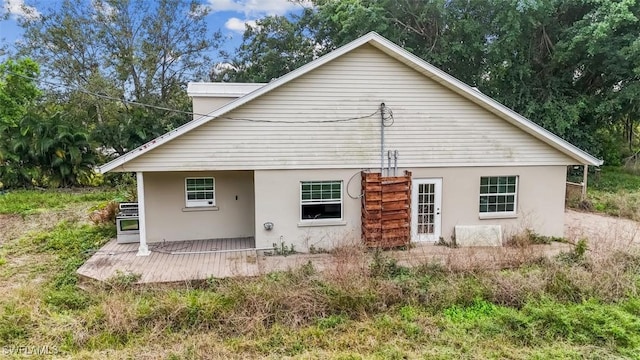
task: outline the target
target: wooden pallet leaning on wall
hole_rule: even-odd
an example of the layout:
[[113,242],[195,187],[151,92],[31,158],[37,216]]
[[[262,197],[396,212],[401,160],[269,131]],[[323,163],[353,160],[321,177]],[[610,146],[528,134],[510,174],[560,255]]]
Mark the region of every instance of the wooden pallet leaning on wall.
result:
[[391,248],[409,245],[411,238],[410,234],[411,212],[410,208],[411,200],[411,172],[405,171],[404,176],[388,177],[382,177],[380,173],[362,172],[362,187],[363,191],[362,204],[362,238],[365,246],[375,248]]

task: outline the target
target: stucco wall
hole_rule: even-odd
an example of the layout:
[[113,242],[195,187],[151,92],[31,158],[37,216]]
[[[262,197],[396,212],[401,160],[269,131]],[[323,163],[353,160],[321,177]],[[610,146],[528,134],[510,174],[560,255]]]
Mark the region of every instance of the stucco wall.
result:
[[[344,244],[359,242],[361,237],[360,216],[361,199],[352,199],[347,194],[347,185],[350,178],[354,177],[348,187],[349,194],[357,197],[360,193],[360,169],[337,169],[335,170],[273,170],[255,171],[255,191],[256,197],[255,220],[256,247],[269,247],[275,244],[295,245],[296,251],[306,252],[311,247],[329,249]],[[333,181],[343,180],[343,221],[329,220],[330,225],[320,226],[304,226],[300,220],[300,181]],[[265,222],[271,222],[275,225],[272,230],[265,230],[264,226]]]
[[[535,166],[533,167],[488,167],[417,169],[412,169],[414,178],[442,178],[442,235],[447,241],[452,237],[455,225],[501,225],[506,236],[529,228],[534,229],[539,234],[551,236],[563,236],[564,226],[564,203],[566,172],[566,166]],[[517,217],[506,219],[479,219],[479,188],[481,176],[510,176],[519,175]]]
[[[361,199],[353,199],[347,195],[357,196],[361,193],[359,169],[335,169],[331,170],[273,170],[249,171],[145,173],[148,242],[234,237],[256,236],[256,247],[269,247],[273,244],[293,244],[297,251],[308,251],[310,246],[327,249],[343,244],[360,242]],[[562,237],[564,221],[565,166],[537,166],[533,167],[479,167],[407,169],[413,172],[413,178],[442,178],[442,237],[450,240],[456,225],[502,225],[505,236],[529,228],[541,234]],[[300,220],[300,181],[319,181],[343,180],[343,219],[329,224],[313,224],[319,226],[305,226]],[[519,175],[517,217],[506,219],[480,219],[478,211],[480,176],[501,176]],[[217,211],[185,211],[184,188],[184,178],[189,176],[214,176],[216,180],[216,193]],[[264,224],[271,221],[274,225],[273,230],[265,230]]]
[[[531,167],[479,167],[406,169],[413,172],[413,178],[442,178],[442,237],[448,240],[453,236],[455,225],[501,225],[505,236],[530,228],[540,234],[552,236],[563,236],[564,222],[565,166],[533,166]],[[300,181],[311,180],[343,180],[345,189],[349,180],[359,169],[341,169],[337,170],[271,170],[255,171],[255,192],[256,196],[255,219],[256,247],[268,247],[275,243],[294,244],[297,251],[307,251],[311,244],[315,247],[328,249],[344,243],[359,242],[361,234],[360,222],[361,212],[359,199],[352,199],[344,191],[344,220],[338,224],[327,226],[301,226],[299,188]],[[516,218],[498,219],[479,219],[479,185],[481,176],[502,176],[515,175],[519,176],[518,197],[518,209]],[[356,196],[360,193],[360,176],[356,175],[349,186],[349,193]],[[264,229],[264,222],[272,222],[275,226],[269,231]]]
[[[166,241],[189,240],[218,238],[245,237],[254,236],[254,198],[253,171],[233,171],[213,172],[152,172],[144,174],[146,207],[147,239],[148,243]],[[213,176],[215,181],[216,210],[201,211],[185,208],[185,178],[194,176],[200,177]]]

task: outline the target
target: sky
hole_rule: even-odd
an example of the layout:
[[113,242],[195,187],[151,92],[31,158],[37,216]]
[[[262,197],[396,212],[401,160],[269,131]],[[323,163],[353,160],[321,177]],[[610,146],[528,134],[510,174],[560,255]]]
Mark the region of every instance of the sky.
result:
[[[255,24],[255,20],[267,15],[284,15],[299,11],[303,5],[285,0],[203,0],[204,4],[209,7],[210,12],[206,19],[210,31],[220,30],[226,40],[223,46],[223,50],[232,51],[240,44],[246,24]],[[39,8],[54,6],[63,0],[0,0],[0,19],[4,16],[7,20],[0,20],[0,44],[10,48],[22,37],[22,30],[18,25],[18,19],[32,17],[40,15]],[[211,56],[216,60],[223,60],[216,58],[217,52]],[[151,2],[155,0],[144,0]]]

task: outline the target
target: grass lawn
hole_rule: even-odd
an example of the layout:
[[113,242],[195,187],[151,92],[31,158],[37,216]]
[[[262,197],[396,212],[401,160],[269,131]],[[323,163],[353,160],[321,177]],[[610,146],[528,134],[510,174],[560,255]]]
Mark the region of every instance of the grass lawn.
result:
[[102,190],[86,190],[82,191],[77,189],[72,191],[68,190],[19,190],[0,193],[0,214],[13,214],[26,215],[62,209],[72,204],[85,203],[92,203],[111,200],[117,197],[117,192],[108,189]]
[[628,173],[619,167],[603,167],[598,177],[591,173],[588,180],[588,198],[592,205],[595,211],[615,216],[618,216],[640,221],[640,176]]
[[27,351],[81,359],[108,358],[122,359],[279,358],[395,359],[412,358],[445,359],[482,359],[486,358],[537,359],[560,358],[573,359],[640,358],[640,254],[629,250],[599,254],[577,251],[549,260],[528,261],[518,268],[499,271],[455,271],[433,264],[404,269],[383,253],[377,255],[369,268],[318,273],[311,264],[295,270],[248,279],[229,279],[160,286],[135,286],[133,276],[116,276],[108,284],[77,286],[76,269],[91,253],[116,233],[112,225],[97,226],[86,222],[86,210],[119,195],[114,191],[72,193],[25,191],[0,196],[0,226],[11,227],[14,235],[0,237],[0,350],[5,358],[33,357]]

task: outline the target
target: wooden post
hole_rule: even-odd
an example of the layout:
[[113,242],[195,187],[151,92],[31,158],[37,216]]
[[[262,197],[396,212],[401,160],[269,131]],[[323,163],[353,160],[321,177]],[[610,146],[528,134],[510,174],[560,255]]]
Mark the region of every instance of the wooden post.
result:
[[139,231],[140,241],[137,256],[146,256],[151,255],[146,241],[146,218],[144,188],[144,177],[142,172],[136,172],[137,181],[138,213]]
[[581,199],[583,202],[586,198],[587,185],[588,173],[588,166],[586,163],[583,167],[583,179],[581,193]]

